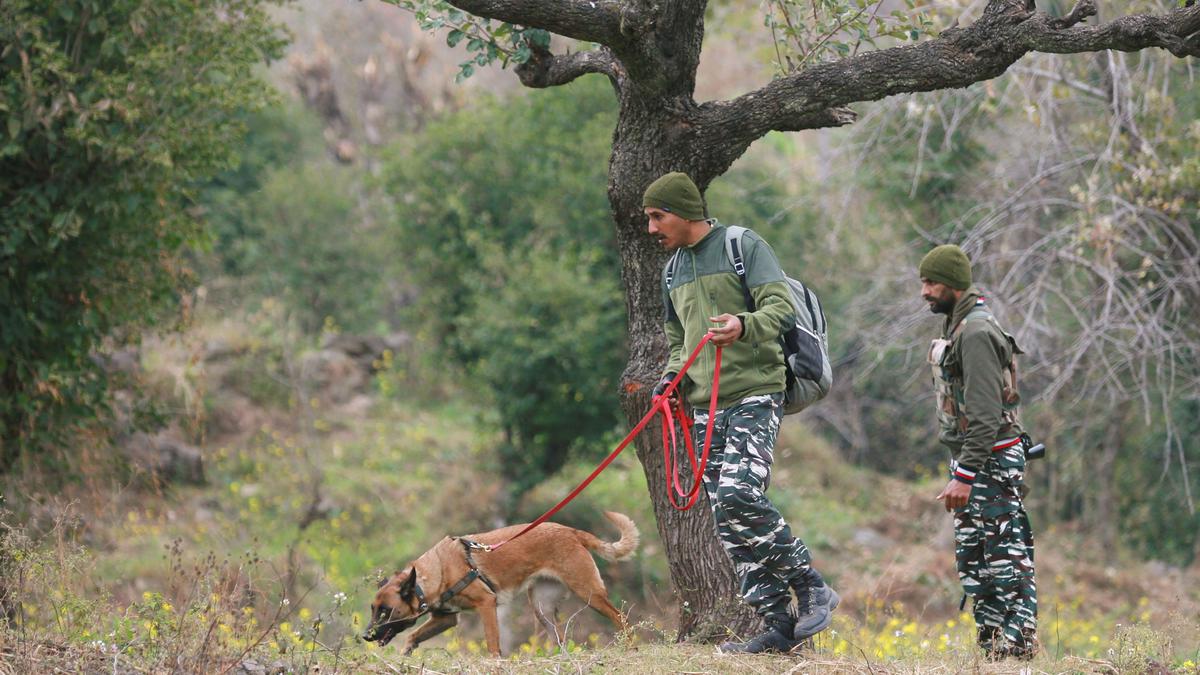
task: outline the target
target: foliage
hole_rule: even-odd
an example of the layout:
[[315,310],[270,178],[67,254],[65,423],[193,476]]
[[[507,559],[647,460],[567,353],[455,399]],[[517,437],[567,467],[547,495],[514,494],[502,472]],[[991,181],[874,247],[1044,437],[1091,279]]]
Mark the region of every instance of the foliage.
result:
[[209,181],[197,196],[197,205],[212,229],[213,243],[207,254],[198,259],[211,279],[224,272],[234,281],[230,290],[240,302],[271,298],[279,299],[307,333],[317,333],[329,319],[344,329],[363,332],[379,328],[389,285],[376,277],[384,262],[380,228],[373,223],[362,170],[330,163],[323,152],[321,129],[312,115],[286,106],[275,106],[243,116],[248,127],[238,150],[240,164]]
[[511,457],[523,460],[504,463],[504,470],[526,487],[559,466],[573,447],[599,448],[592,442],[617,421],[615,387],[623,356],[624,314],[618,285],[619,267],[605,195],[605,160],[613,119],[612,94],[598,81],[583,81],[562,89],[508,101],[490,100],[430,124],[420,135],[399,145],[386,167],[385,184],[396,201],[396,259],[422,290],[416,308],[417,324],[443,342],[445,357],[462,364],[475,375],[501,411],[501,425],[510,432]]
[[874,48],[879,40],[886,38],[916,41],[931,32],[933,25],[931,18],[917,12],[917,3],[913,0],[904,0],[905,11],[896,8],[881,17],[885,2],[866,0],[815,0],[810,2],[794,0],[772,0],[766,4],[762,25],[770,29],[776,52],[776,65],[781,74],[792,73],[812,64],[857,54],[864,43]]
[[207,0],[203,2],[124,0],[118,2],[11,0],[0,6],[0,115],[5,119],[0,149],[0,382],[0,466],[10,463],[24,450],[65,439],[72,423],[96,415],[105,403],[106,377],[88,357],[105,337],[134,341],[138,329],[163,321],[190,274],[179,254],[184,245],[204,239],[202,224],[187,211],[193,185],[233,162],[238,112],[264,105],[270,95],[254,74],[257,64],[278,55],[283,43],[261,0]]
[[535,49],[549,49],[551,37],[545,30],[489,20],[471,15],[456,8],[445,0],[384,0],[413,13],[422,29],[428,31],[449,29],[446,39],[447,46],[454,47],[464,42],[468,53],[474,55],[459,64],[458,82],[473,76],[476,68],[498,62],[506,68],[510,63],[521,64],[527,62]]
[[[263,227],[253,222],[251,211],[256,193],[261,191],[273,170],[293,169],[322,158],[323,148],[320,125],[316,117],[285,103],[278,103],[264,108],[238,115],[245,129],[236,143],[237,163],[214,176],[197,189],[196,203],[212,233],[210,247],[214,260],[200,259],[201,271],[206,277],[224,273],[241,276],[256,272],[251,260],[247,261],[242,249],[255,230]],[[211,269],[204,265],[209,261],[217,266]]]
[[[1186,565],[1195,555],[1198,454],[1192,431],[1200,338],[1192,310],[1200,287],[1200,225],[1193,205],[1197,191],[1194,153],[1184,151],[1194,133],[1197,101],[1184,68],[1159,55],[1143,54],[1066,66],[1058,57],[1042,57],[1015,77],[951,93],[924,95],[893,103],[851,133],[858,162],[845,190],[867,206],[844,208],[850,219],[840,230],[875,240],[860,255],[870,269],[852,261],[845,270],[860,269],[856,293],[837,311],[855,344],[839,366],[855,389],[835,406],[815,411],[860,459],[893,472],[918,472],[939,466],[944,453],[932,438],[922,352],[939,322],[914,304],[913,271],[919,253],[947,240],[964,245],[975,260],[976,278],[1026,352],[1021,359],[1025,427],[1052,449],[1048,461],[1030,466],[1031,507],[1040,519],[1077,520],[1107,542],[1134,542],[1144,554]],[[880,212],[893,232],[891,240],[878,234]],[[894,419],[927,420],[922,424],[895,426]],[[841,239],[836,246],[862,246]]]
[[493,246],[484,256],[483,276],[474,280],[478,285],[471,294],[472,305],[457,323],[458,332],[475,350],[473,373],[490,391],[507,431],[508,441],[499,451],[501,471],[519,493],[558,471],[572,451],[583,451],[585,456],[602,456],[604,434],[618,423],[617,385],[624,358],[624,310],[615,274],[596,264],[602,252],[594,248],[586,252],[557,251],[533,243],[529,250],[512,253]]
[[329,319],[346,328],[356,330],[370,329],[380,321],[381,305],[376,301],[387,287],[376,275],[383,263],[379,231],[364,224],[359,215],[353,176],[346,170],[328,163],[314,164],[271,171],[265,178],[262,190],[249,203],[248,233],[238,240],[237,254],[253,291],[261,295],[280,297],[300,318],[303,329],[314,333]]

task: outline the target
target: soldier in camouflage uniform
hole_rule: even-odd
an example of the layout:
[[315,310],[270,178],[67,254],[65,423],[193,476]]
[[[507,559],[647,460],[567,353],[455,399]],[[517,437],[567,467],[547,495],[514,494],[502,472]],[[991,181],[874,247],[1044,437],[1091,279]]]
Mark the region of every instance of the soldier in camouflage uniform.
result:
[[[794,311],[783,273],[770,247],[752,231],[744,236],[747,287],[757,310],[749,312],[741,281],[725,252],[725,227],[706,219],[699,190],[684,173],[670,173],[655,181],[643,195],[649,233],[677,255],[669,285],[664,271],[665,326],[670,352],[664,376],[654,392],[660,395],[682,366],[685,358],[708,332],[723,350],[720,388],[710,454],[703,482],[715,519],[718,538],[734,562],[744,599],[765,619],[766,631],[748,641],[721,644],[722,652],[785,652],[828,626],[839,598],[812,566],[809,553],[766,496],[776,440],[782,415],[786,373],[779,337],[794,320]],[[714,364],[712,350],[704,350],[683,381],[687,402],[694,408],[696,445],[703,446]],[[792,611],[792,591],[797,595],[797,609]]]
[[957,569],[965,594],[973,598],[979,644],[993,657],[1031,658],[1037,651],[1036,628],[1037,612],[1033,539],[1028,516],[1022,503],[1027,441],[1017,418],[1016,355],[1022,353],[1013,338],[1001,328],[979,290],[972,285],[970,261],[958,246],[948,245],[934,248],[919,265],[923,297],[933,312],[946,315],[942,338],[933,341],[928,359],[933,371],[940,431],[939,440],[951,450],[950,480],[937,498],[954,511]]

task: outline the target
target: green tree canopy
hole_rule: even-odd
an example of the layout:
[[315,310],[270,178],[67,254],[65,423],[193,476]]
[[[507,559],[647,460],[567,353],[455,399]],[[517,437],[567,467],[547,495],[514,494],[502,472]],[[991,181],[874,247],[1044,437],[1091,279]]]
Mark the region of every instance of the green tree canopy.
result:
[[494,401],[510,441],[501,449],[503,470],[518,492],[558,469],[572,451],[600,451],[600,438],[618,422],[616,382],[624,359],[624,311],[617,279],[620,267],[606,201],[605,162],[615,110],[610,91],[600,82],[582,82],[547,96],[488,99],[435,122],[394,148],[385,170],[385,182],[396,203],[396,261],[422,291],[415,310],[418,326],[444,345],[444,358],[460,363]]
[[180,255],[185,245],[204,239],[204,226],[189,210],[192,187],[234,161],[240,112],[263,105],[270,92],[256,74],[256,67],[279,54],[285,41],[260,0],[55,0],[6,0],[0,7],[0,293],[0,438],[3,467],[29,448],[41,447],[62,437],[77,422],[92,418],[104,408],[106,379],[89,355],[106,339],[135,340],[137,329],[160,322],[177,300],[188,271]]

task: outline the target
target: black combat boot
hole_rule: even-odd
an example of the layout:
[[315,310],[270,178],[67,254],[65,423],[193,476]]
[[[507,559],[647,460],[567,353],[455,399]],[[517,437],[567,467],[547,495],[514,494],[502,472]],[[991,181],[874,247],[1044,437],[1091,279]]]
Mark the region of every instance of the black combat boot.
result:
[[980,631],[980,646],[985,649],[987,661],[998,661],[1011,658],[1018,660],[1032,660],[1039,650],[1039,645],[1035,634],[1026,631],[1022,631],[1021,640],[1014,642],[1006,637],[1004,633],[998,629],[992,628],[989,643],[984,645],[983,630]]
[[984,625],[977,625],[977,643],[986,653],[991,654],[995,648],[1003,645],[1004,641],[1003,635],[999,627]]
[[726,654],[735,653],[787,653],[800,643],[791,637],[794,631],[795,619],[789,615],[771,615],[765,619],[765,631],[757,636],[743,642],[727,642],[720,645],[719,651]]
[[798,603],[797,617],[793,637],[797,641],[805,640],[828,628],[832,620],[832,612],[840,602],[840,598],[836,592],[825,583],[820,573],[810,567],[792,580],[791,585],[797,597]]

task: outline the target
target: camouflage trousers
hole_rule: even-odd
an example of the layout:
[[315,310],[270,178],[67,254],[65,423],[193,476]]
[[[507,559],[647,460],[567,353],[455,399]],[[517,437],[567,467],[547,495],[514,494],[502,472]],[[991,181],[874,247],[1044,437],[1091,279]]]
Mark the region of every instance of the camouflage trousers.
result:
[[[743,598],[763,617],[787,614],[791,600],[789,580],[810,566],[810,554],[803,542],[793,536],[788,525],[765,494],[769,485],[774,446],[781,422],[783,394],[747,397],[734,406],[716,411],[709,461],[703,482],[714,516],[718,538],[733,562],[739,579]],[[708,410],[696,410],[694,431],[696,447],[702,447],[708,421]]]
[[976,474],[967,506],[955,511],[956,566],[965,594],[973,598],[973,609],[980,646],[989,651],[1005,649],[1036,650],[1037,603],[1034,567],[1034,544],[1029,519],[1022,502],[1023,479],[1025,466],[1024,442],[994,452],[984,468]]

